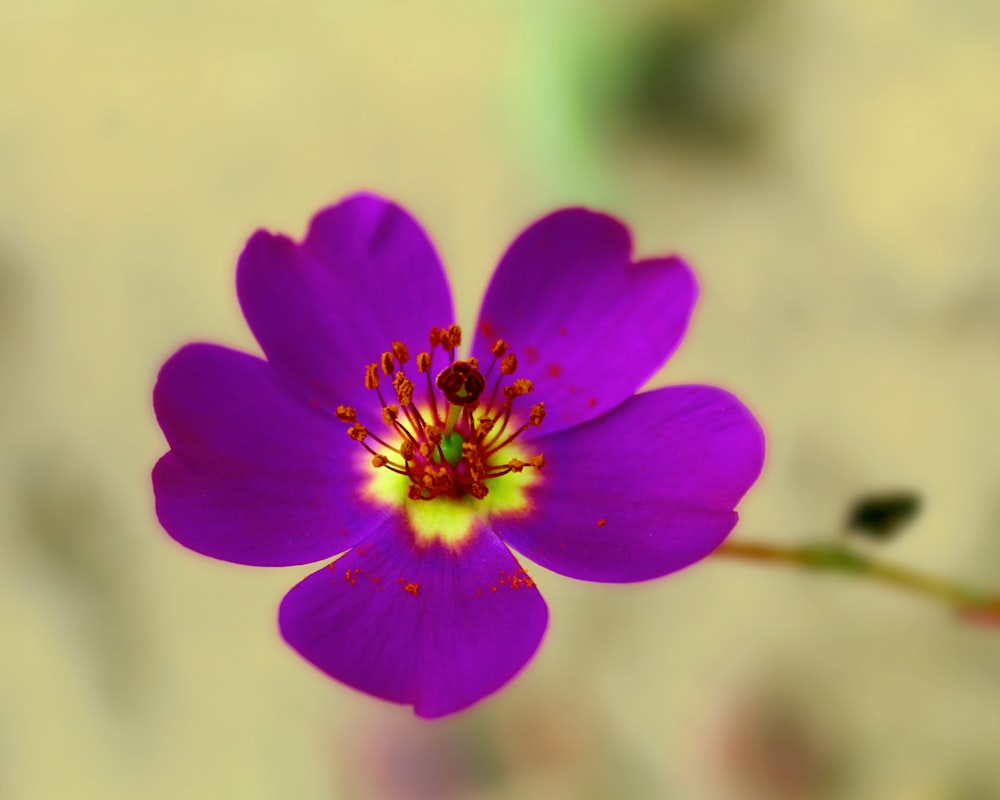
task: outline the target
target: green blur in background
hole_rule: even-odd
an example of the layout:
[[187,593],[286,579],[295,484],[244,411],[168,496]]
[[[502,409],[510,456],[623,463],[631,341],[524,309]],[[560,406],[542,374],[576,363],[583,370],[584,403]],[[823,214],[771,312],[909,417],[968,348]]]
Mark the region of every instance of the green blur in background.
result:
[[640,256],[678,252],[693,262],[703,290],[686,342],[653,384],[704,382],[732,389],[759,415],[769,436],[765,475],[743,503],[737,534],[797,544],[834,534],[854,498],[871,489],[911,488],[923,494],[923,516],[885,552],[899,563],[1000,588],[1000,438],[993,429],[1000,398],[1000,103],[1000,5],[984,0],[621,2],[387,2],[165,2],[2,0],[0,17],[0,798],[323,798],[429,800],[504,798],[982,800],[1000,795],[1000,631],[961,625],[938,608],[880,587],[716,560],[665,580],[630,587],[587,585],[532,569],[551,608],[550,632],[532,665],[501,693],[456,718],[430,724],[325,679],[280,643],[274,619],[280,596],[311,569],[250,569],[202,558],[179,547],[157,527],[148,472],[164,449],[149,397],[159,364],[185,341],[208,340],[256,351],[234,298],[234,263],[246,238],[259,225],[300,236],[316,209],[360,188],[399,200],[426,224],[448,266],[462,324],[471,325],[495,260],[522,226],[559,205],[583,204],[613,212],[631,224]]

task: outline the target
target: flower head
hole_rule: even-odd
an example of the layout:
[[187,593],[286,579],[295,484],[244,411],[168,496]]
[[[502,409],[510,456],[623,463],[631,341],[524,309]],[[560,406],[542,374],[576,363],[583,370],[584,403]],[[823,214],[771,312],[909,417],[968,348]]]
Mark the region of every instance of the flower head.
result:
[[536,586],[507,545],[538,564],[574,578],[610,582],[641,581],[671,573],[711,554],[736,524],[735,505],[756,479],[763,462],[763,435],[752,415],[730,394],[709,386],[678,386],[634,394],[674,351],[687,325],[697,290],[689,267],[677,257],[632,261],[629,231],[614,218],[580,208],[557,211],[524,230],[504,255],[489,286],[472,341],[456,323],[445,273],[421,226],[398,206],[372,195],[356,195],[318,213],[302,243],[261,230],[250,238],[239,260],[236,291],[264,358],[209,344],[188,344],[163,365],[154,393],[156,415],[170,447],[152,472],[158,518],[171,537],[197,552],[232,562],[266,566],[301,565],[343,554],[296,585],[280,604],[279,625],[286,642],[327,675],[372,695],[412,706],[419,716],[435,717],[463,709],[507,683],[535,653],[547,624],[547,608]]

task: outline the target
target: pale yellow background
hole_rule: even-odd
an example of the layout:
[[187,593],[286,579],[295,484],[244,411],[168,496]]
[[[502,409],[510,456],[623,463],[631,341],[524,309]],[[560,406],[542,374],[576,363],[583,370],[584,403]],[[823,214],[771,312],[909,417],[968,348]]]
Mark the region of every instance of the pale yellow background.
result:
[[[923,517],[886,555],[908,565],[1000,588],[1000,440],[994,427],[1000,396],[1000,101],[1000,5],[990,0],[773,3],[740,49],[769,108],[766,144],[750,155],[717,158],[647,145],[581,143],[563,105],[565,58],[639,9],[636,3],[603,18],[592,4],[463,1],[273,2],[0,1],[0,798],[429,798],[850,798],[886,800],[1000,798],[1000,632],[960,627],[941,608],[877,587],[730,562],[709,562],[669,580],[629,588],[586,585],[534,570],[551,608],[551,630],[534,664],[502,694],[451,722],[431,725],[323,679],[278,642],[273,616],[280,597],[308,568],[260,570],[214,562],[180,549],[156,526],[148,472],[164,448],[148,399],[158,366],[183,341],[209,340],[253,348],[233,293],[233,264],[245,238],[260,224],[300,236],[315,209],[361,187],[401,200],[427,225],[447,262],[463,322],[470,323],[496,257],[522,225],[560,204],[587,203],[628,219],[642,255],[681,251],[696,266],[703,294],[686,343],[655,382],[713,382],[737,392],[764,421],[770,450],[764,477],[743,504],[738,534],[796,542],[833,536],[851,499],[868,488],[914,487],[926,496]],[[419,779],[385,775],[432,767],[444,754],[466,765],[457,789],[418,794]],[[783,761],[836,776],[792,795],[766,782]],[[765,721],[776,707],[789,721],[784,740]]]

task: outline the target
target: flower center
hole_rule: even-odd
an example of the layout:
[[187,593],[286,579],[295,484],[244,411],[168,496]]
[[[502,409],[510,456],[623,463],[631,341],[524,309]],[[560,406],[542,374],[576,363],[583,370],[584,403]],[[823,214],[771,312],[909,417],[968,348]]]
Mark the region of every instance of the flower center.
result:
[[[483,374],[477,359],[458,360],[455,356],[463,335],[459,326],[433,327],[429,336],[430,348],[416,357],[417,372],[427,376],[428,406],[420,409],[414,402],[414,384],[402,369],[409,360],[409,351],[403,342],[394,342],[378,361],[365,367],[365,387],[374,392],[381,407],[382,423],[389,428],[388,432],[361,423],[356,408],[340,405],[336,411],[337,418],[350,425],[347,434],[371,453],[372,468],[392,471],[408,478],[407,496],[412,500],[471,497],[482,500],[489,492],[489,483],[505,474],[522,472],[526,466],[538,470],[545,466],[542,453],[524,461],[503,452],[529,427],[540,425],[545,415],[544,403],[532,404],[525,421],[518,425],[517,399],[533,392],[531,380],[512,377],[517,368],[517,360],[501,339],[492,345],[493,360]],[[448,363],[432,380],[434,361],[439,347]],[[391,382],[395,402],[388,403],[379,382],[384,378]],[[486,390],[493,371],[498,372],[487,395]]]

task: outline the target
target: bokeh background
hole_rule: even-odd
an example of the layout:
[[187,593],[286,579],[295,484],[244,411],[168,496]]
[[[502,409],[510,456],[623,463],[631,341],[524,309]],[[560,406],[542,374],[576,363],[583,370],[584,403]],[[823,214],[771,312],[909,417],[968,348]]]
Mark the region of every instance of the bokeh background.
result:
[[0,798],[481,798],[584,798],[977,800],[1000,797],[1000,631],[960,624],[942,608],[876,586],[715,558],[668,580],[628,587],[586,585],[533,569],[551,608],[551,630],[536,660],[506,691],[457,718],[429,724],[325,680],[279,643],[273,618],[278,600],[309,568],[262,570],[217,563],[180,549],[155,524],[148,472],[164,448],[148,400],[158,366],[182,342],[205,339],[254,350],[232,290],[235,256],[258,225],[300,235],[315,209],[361,187],[402,201],[426,224],[448,264],[463,323],[470,325],[497,255],[527,222],[561,204],[589,204],[629,220],[641,255],[678,251],[694,262],[703,291],[686,343],[654,383],[707,382],[733,389],[760,415],[770,438],[765,476],[744,502],[737,537],[796,543],[836,537],[851,500],[870,489],[912,488],[923,496],[922,517],[883,553],[902,564],[1000,588],[1000,439],[993,428],[1000,399],[1000,102],[1000,5],[990,0],[622,0],[618,3],[529,0],[202,1],[0,0]]

